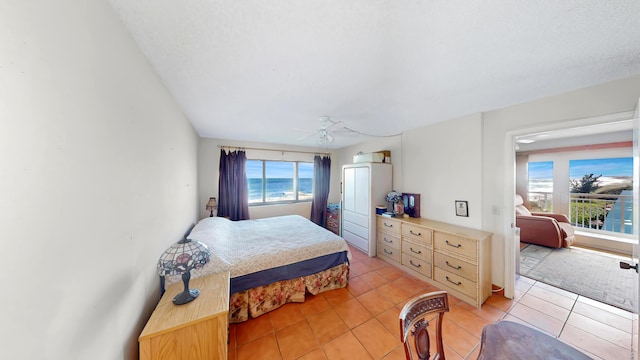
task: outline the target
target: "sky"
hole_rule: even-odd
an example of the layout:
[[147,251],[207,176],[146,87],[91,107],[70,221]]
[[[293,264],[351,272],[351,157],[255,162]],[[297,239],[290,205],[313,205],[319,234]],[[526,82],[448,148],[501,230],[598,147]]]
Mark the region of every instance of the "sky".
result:
[[[600,159],[578,160],[573,160],[569,161],[570,179],[580,179],[585,175],[593,173],[596,176],[633,176],[633,158],[629,157],[627,158],[614,158]],[[552,179],[553,162],[530,162],[528,169],[530,179]]]
[[[292,178],[294,174],[293,171],[294,167],[292,162],[276,161],[266,161],[267,169],[266,178]],[[247,178],[262,178],[262,161],[258,160],[247,160],[246,168],[247,170]],[[313,163],[299,162],[298,169],[300,179],[301,178],[313,178]]]

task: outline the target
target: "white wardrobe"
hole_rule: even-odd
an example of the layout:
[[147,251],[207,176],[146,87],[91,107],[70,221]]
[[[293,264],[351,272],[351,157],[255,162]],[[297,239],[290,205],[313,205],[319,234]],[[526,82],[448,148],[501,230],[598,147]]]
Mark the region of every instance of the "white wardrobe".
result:
[[376,256],[376,217],[375,209],[377,205],[386,205],[385,197],[392,189],[392,166],[388,163],[356,163],[342,166],[342,212],[341,221],[342,237],[352,245],[366,253],[371,257]]

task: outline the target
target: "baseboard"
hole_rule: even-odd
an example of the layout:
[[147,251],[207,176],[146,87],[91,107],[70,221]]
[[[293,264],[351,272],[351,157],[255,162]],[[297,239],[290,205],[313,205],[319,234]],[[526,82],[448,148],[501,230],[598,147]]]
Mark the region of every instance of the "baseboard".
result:
[[632,243],[629,239],[597,236],[599,235],[586,232],[581,232],[577,231],[575,234],[576,238],[574,245],[577,246],[610,252],[627,256],[631,256],[633,251],[632,247]]

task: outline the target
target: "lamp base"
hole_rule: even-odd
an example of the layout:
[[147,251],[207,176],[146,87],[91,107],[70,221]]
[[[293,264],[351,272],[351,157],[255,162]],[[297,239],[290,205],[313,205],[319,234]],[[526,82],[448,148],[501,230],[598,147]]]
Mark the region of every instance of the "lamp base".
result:
[[188,289],[188,291],[184,291],[176,295],[173,299],[173,303],[176,305],[182,305],[190,302],[197,298],[200,293],[201,292],[197,289]]

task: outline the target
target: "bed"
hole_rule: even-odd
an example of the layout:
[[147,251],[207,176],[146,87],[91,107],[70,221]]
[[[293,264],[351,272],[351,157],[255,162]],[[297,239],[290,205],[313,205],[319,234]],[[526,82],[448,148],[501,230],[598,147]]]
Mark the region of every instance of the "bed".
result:
[[[245,321],[250,317],[256,317],[290,302],[303,302],[307,292],[315,295],[324,291],[345,287],[348,283],[350,252],[345,240],[331,232],[298,215],[284,216],[252,220],[234,221],[218,217],[211,217],[203,219],[196,224],[187,237],[191,239],[200,241],[207,245],[211,251],[211,261],[202,268],[192,270],[191,278],[224,271],[230,271],[230,322],[235,323]],[[164,280],[164,286],[181,281],[181,276],[167,276]]]

